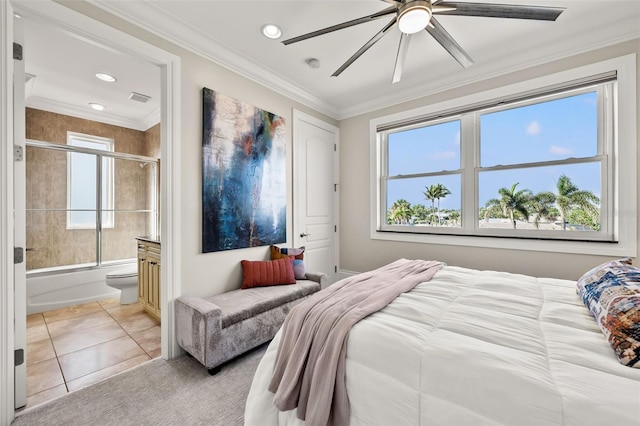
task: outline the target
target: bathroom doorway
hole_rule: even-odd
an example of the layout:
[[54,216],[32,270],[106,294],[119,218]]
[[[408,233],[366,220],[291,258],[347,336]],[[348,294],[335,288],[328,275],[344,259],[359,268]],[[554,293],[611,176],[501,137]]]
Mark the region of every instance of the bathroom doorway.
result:
[[[104,226],[100,235],[95,230],[99,227],[94,224],[93,228],[89,228],[89,232],[79,233],[71,240],[75,243],[80,241],[85,245],[82,250],[76,250],[76,254],[89,256],[81,260],[73,259],[59,260],[66,255],[59,256],[55,262],[43,263],[36,269],[41,273],[51,273],[56,276],[56,268],[89,269],[99,269],[109,263],[114,263],[122,262],[135,257],[135,239],[132,243],[133,249],[129,248],[123,249],[124,245],[117,243],[119,237],[127,238],[129,234],[138,233],[139,228],[122,230],[122,235],[108,235],[109,226]],[[120,208],[116,205],[113,209],[107,208],[91,208],[74,207],[66,204],[61,211],[54,207],[45,210],[50,211],[39,211],[35,208],[27,214],[44,218],[45,224],[49,220],[57,220],[67,228],[80,224],[80,230],[86,231],[88,229],[81,229],[84,220],[78,216],[69,218],[75,213],[84,213],[93,214],[97,221],[110,222],[113,218],[113,222],[118,223],[118,216],[131,215],[144,216],[143,220],[138,217],[134,220],[123,219],[119,221],[129,227],[137,226],[140,221],[145,230],[142,234],[147,235],[164,220],[171,221],[171,212],[167,210],[167,204],[161,209],[168,213],[158,220],[158,208],[149,208],[145,205],[142,209],[137,207],[132,211],[128,208]],[[155,123],[159,126],[158,132],[161,142],[159,152],[172,152],[170,141],[177,130],[175,123],[176,114],[170,113],[167,108],[166,100],[167,92],[172,93],[172,100],[178,101],[171,89],[177,84],[177,77],[167,70],[176,66],[177,59],[171,55],[165,55],[157,49],[153,48],[146,51],[142,48],[145,54],[137,56],[148,59],[136,59],[137,62],[144,62],[148,65],[153,66],[159,77],[157,85],[161,86],[162,97],[165,103],[158,107],[157,115],[163,118],[162,124]],[[76,13],[73,18],[69,18],[69,11],[64,11],[64,7],[58,5],[38,3],[37,9],[30,10],[33,6],[26,4],[20,4],[16,9],[23,17],[19,19],[29,20],[33,19],[39,26],[52,23],[57,31],[68,32],[75,26],[84,27],[85,34],[92,34],[107,40],[115,39],[114,43],[122,42],[122,38],[119,34],[112,38],[104,35],[114,31],[101,24],[97,26],[95,22],[87,18],[87,22],[80,24]],[[137,175],[139,179],[144,179],[145,183],[138,186],[148,190],[146,173],[158,175],[157,159],[144,154],[133,154],[137,158],[116,158],[116,156],[94,154],[94,159],[101,158],[95,162],[96,167],[101,168],[105,166],[105,157],[109,157],[112,161],[135,162],[135,167],[125,167],[121,169],[129,169],[129,174]],[[64,111],[55,111],[57,114],[84,120],[88,120],[86,117],[77,117],[72,108],[64,109],[64,107],[69,107],[66,90],[62,89],[62,95],[57,99],[49,103],[36,95],[34,102],[30,104],[27,97],[27,107],[34,111],[42,111],[50,113],[52,109],[62,106]],[[173,256],[170,244],[164,246],[167,252],[162,254],[171,260],[167,262],[170,266],[166,268],[168,273],[163,270],[163,276],[170,275],[174,265],[180,266],[173,261]],[[163,177],[162,181],[166,183],[160,185],[160,190],[166,203],[171,203],[172,192],[162,189],[171,183],[171,177]],[[173,284],[171,278],[163,280],[163,289],[168,288],[163,297],[164,303],[173,291]],[[169,342],[164,344],[162,351],[163,356],[171,357],[175,350]],[[56,238],[62,240],[69,238],[67,233],[60,228],[55,237],[42,237],[51,239]],[[172,340],[171,327],[163,327],[163,340]],[[85,135],[97,136],[92,128],[79,129]],[[29,64],[29,44],[27,40],[24,47],[26,63]],[[130,43],[123,50],[133,51],[140,47],[135,43]],[[26,75],[33,81],[38,82],[37,78],[40,71],[28,73],[32,75]],[[89,45],[96,49],[100,49],[100,44],[93,40],[86,40]],[[41,195],[45,198],[53,196],[55,190],[49,191],[45,189]],[[73,21],[73,25],[63,25],[66,31],[62,31],[60,26],[55,24],[65,21],[69,23]],[[48,61],[49,65],[55,62],[65,61],[65,56],[56,56],[54,62]],[[106,123],[120,128],[127,128],[127,124],[117,123]],[[101,196],[96,196],[95,200],[98,204],[106,202]],[[27,251],[27,257],[38,254],[37,247],[36,250]],[[167,166],[170,171],[174,165],[174,170],[179,168],[169,160]],[[91,185],[98,190],[93,193],[104,191],[101,183],[97,186]],[[44,152],[45,148],[32,145],[29,149],[34,148]],[[84,57],[71,49],[71,54],[75,57]],[[58,250],[43,248],[41,252],[52,252]],[[54,162],[53,168],[60,167],[63,163]],[[81,81],[76,79],[73,83],[77,86],[81,86]],[[71,34],[72,38],[83,39],[77,34]],[[27,93],[34,88],[29,88],[29,83],[27,80]],[[56,127],[55,123],[49,123],[47,127]],[[170,312],[163,312],[163,316],[171,316]],[[148,197],[144,199],[146,204],[153,197]],[[68,160],[70,153],[66,152],[64,154]],[[85,250],[92,245],[95,250]],[[158,60],[149,62],[149,58],[155,58]],[[46,65],[42,70],[46,71],[50,66]],[[117,169],[114,164],[113,173],[117,173]],[[106,50],[114,51],[113,45]],[[35,226],[38,222],[31,222],[31,226]],[[52,261],[53,256],[49,256],[47,260]],[[93,234],[90,242],[88,234]],[[74,154],[93,154],[87,152]],[[68,191],[68,184],[63,191]],[[125,114],[124,119],[131,118]],[[90,121],[101,122],[101,120],[89,120]],[[155,203],[157,207],[157,190]],[[35,261],[27,262],[36,265]],[[29,36],[28,28],[25,35]],[[48,182],[50,184],[55,183],[53,180]],[[136,174],[130,171],[136,169]],[[45,179],[50,176],[40,176]],[[30,247],[27,243],[27,248],[36,248]],[[43,141],[46,143],[54,141]],[[47,13],[47,9],[52,13]],[[90,26],[90,31],[86,32]],[[149,129],[155,126],[151,125]]]

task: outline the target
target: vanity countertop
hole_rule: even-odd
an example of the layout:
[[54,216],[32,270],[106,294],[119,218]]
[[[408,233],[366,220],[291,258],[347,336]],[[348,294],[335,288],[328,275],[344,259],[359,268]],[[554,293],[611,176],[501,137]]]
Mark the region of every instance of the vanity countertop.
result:
[[135,240],[145,241],[147,242],[161,244],[160,240],[152,238],[148,236],[139,236],[135,238],[137,239]]

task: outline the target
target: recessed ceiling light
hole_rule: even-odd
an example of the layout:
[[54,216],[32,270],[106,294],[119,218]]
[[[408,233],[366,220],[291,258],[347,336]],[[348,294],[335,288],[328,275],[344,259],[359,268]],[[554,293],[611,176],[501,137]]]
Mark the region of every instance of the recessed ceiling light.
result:
[[281,37],[282,36],[282,32],[280,28],[276,25],[274,24],[266,24],[261,27],[261,31],[264,36],[271,39],[277,39]]
[[89,103],[90,107],[98,111],[102,111],[106,110],[106,106],[103,105],[98,103]]
[[19,14],[14,12],[14,17],[19,19],[23,17]]
[[95,76],[99,79],[106,82],[116,82],[117,80],[115,77],[109,74],[103,73],[96,73]]

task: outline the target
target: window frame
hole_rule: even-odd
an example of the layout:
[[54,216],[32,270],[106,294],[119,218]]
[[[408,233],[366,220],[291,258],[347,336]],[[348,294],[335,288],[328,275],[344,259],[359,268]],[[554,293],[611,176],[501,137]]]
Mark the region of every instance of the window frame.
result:
[[[636,163],[635,112],[636,108],[635,65],[635,55],[632,54],[471,95],[370,120],[371,149],[370,153],[371,175],[370,238],[381,240],[399,241],[557,252],[635,256],[637,247]],[[386,194],[383,189],[386,163],[384,139],[379,136],[379,129],[390,129],[401,123],[417,123],[431,117],[441,117],[447,121],[455,117],[455,111],[477,109],[473,105],[485,105],[490,102],[531,95],[550,93],[553,87],[562,88],[578,80],[616,71],[617,79],[609,98],[613,104],[614,117],[602,117],[604,111],[598,110],[599,118],[607,125],[599,129],[598,141],[600,145],[607,132],[612,137],[611,152],[603,151],[603,146],[599,146],[599,153],[607,157],[603,161],[602,180],[607,172],[613,171],[611,185],[612,193],[602,193],[601,216],[606,219],[606,228],[614,237],[614,241],[597,241],[584,241],[560,239],[522,239],[521,235],[514,236],[513,232],[490,232],[497,230],[480,231],[475,215],[463,215],[462,232],[460,228],[449,229],[429,226],[428,233],[418,232],[412,226],[386,225]],[[479,157],[479,114],[488,113],[486,108],[461,122],[461,132],[473,132],[474,146],[461,145],[462,176],[462,186],[473,185],[474,191],[463,191],[462,209],[471,208],[477,213],[479,207],[477,198]],[[514,107],[511,102],[507,107],[498,106],[491,108],[491,112]],[[593,232],[583,231],[590,239],[594,239]],[[468,168],[471,160],[474,168]],[[622,179],[631,175],[632,179]],[[603,192],[608,189],[602,185]]]
[[[106,206],[102,205],[102,197],[96,200],[96,221],[92,224],[75,224],[72,220],[72,212],[77,210],[72,209],[72,194],[71,187],[73,179],[72,172],[72,163],[73,153],[67,153],[67,215],[66,229],[89,230],[98,228],[98,226],[102,229],[115,227],[115,216],[114,212],[115,204],[115,186],[114,159],[109,156],[100,156],[96,154],[96,158],[103,162],[100,168],[102,173],[98,178],[97,185],[102,190],[103,185],[102,178],[106,177]],[[115,143],[114,139],[68,131],[67,134],[67,145],[75,146],[74,141],[79,140],[101,145],[106,147],[105,152],[114,152]],[[106,162],[106,171],[103,167]],[[100,223],[98,223],[98,217],[100,217]]]

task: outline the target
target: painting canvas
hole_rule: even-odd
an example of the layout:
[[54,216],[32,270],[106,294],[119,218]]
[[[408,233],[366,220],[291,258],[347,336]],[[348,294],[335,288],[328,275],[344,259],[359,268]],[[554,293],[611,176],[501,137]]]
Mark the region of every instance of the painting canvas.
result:
[[286,239],[286,135],[285,121],[282,117],[247,104],[204,87],[203,92],[203,230],[202,249],[204,253],[217,251],[284,243]]

